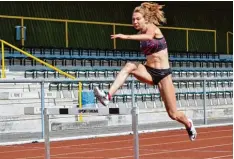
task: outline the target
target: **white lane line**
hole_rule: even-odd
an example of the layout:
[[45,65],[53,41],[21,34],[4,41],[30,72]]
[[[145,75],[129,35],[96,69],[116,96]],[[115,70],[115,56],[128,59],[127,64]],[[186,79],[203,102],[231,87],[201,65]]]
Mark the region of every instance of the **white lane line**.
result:
[[[169,153],[179,152],[186,151],[197,150],[206,148],[215,147],[223,146],[228,145],[232,145],[232,143],[230,143],[228,144],[214,145],[210,146],[200,147],[195,148],[183,149],[176,150],[164,152],[153,153],[141,154],[140,153],[140,157],[144,156],[148,156],[160,154]],[[109,159],[119,159],[128,158],[132,157],[131,158],[135,156],[122,156],[124,157],[120,157],[108,158]]]
[[[89,143],[85,144],[81,144],[62,146],[54,146],[52,147],[51,145],[51,149],[68,148],[76,147],[80,147],[92,145],[108,144],[115,143],[128,142],[128,141],[132,142],[132,139],[123,139],[125,140],[120,140],[105,142],[91,143],[91,144]],[[163,138],[178,137],[183,136],[187,136],[187,134],[177,134],[175,135],[160,136],[152,137],[142,137],[144,138],[140,137],[139,140],[141,141],[146,140],[150,140],[160,138],[160,139]],[[30,151],[44,150],[44,147],[40,147],[36,148],[36,147],[31,148],[33,147],[28,148],[24,147],[26,148],[22,150],[16,150],[4,151],[0,152],[0,154],[5,153],[12,153],[17,152],[28,151],[32,150]],[[206,132],[202,132],[197,135],[201,136],[199,135],[204,134],[216,133],[223,132],[232,131],[232,129],[227,129],[229,130],[212,131]],[[21,147],[20,145],[19,147]]]
[[[143,145],[143,147],[153,146],[158,145],[172,144],[176,143],[174,144],[179,143],[190,142],[192,141],[178,141],[174,142],[163,143],[157,144],[151,144]],[[223,138],[227,138],[231,137],[232,139],[232,136],[222,136],[220,137],[207,138],[203,139],[196,139],[196,143],[197,141],[210,140],[219,139]]]
[[[112,148],[108,149],[104,149],[89,151],[81,151],[77,152],[65,153],[53,155],[50,156],[53,157],[54,157],[66,155],[81,154],[85,153],[100,152],[107,151],[120,150],[124,149],[124,150],[128,149],[132,149],[134,147],[130,146],[126,146],[128,147]],[[164,145],[168,145],[181,143],[185,143],[190,142],[188,143],[192,142],[188,140],[184,141],[169,142],[156,144],[152,144],[148,145],[150,144],[145,145],[141,145],[141,147],[147,147],[151,146]],[[225,137],[221,137],[209,138],[196,140],[196,141],[211,140],[225,138],[233,137],[231,136],[223,136]],[[27,157],[27,159],[31,159],[39,157],[42,157],[40,156],[35,156],[33,157]],[[18,159],[26,159],[24,158],[15,158]]]
[[233,157],[233,155],[226,155],[224,156],[220,156],[209,158],[204,158],[207,159],[217,159],[229,157]]
[[[106,137],[121,136],[132,134],[132,131],[128,131],[130,132],[115,133],[107,134],[95,135],[77,136],[71,137],[67,137],[51,138],[51,141],[66,141],[71,140],[86,139],[102,137]],[[34,141],[40,142],[38,143],[44,142],[44,139],[35,139],[33,140],[20,141],[14,142],[8,142],[0,143],[0,146],[19,145],[22,144],[30,144]],[[179,130],[186,129],[183,127],[178,127],[174,128],[167,128],[161,129],[145,130],[139,131],[139,134],[143,134],[150,133],[166,131]],[[195,127],[197,128],[208,128],[212,127],[227,126],[233,126],[233,123],[226,123],[224,124],[219,124],[203,125],[199,125]],[[228,131],[231,130],[233,129],[228,129]],[[220,131],[222,131],[221,129]],[[224,131],[226,131],[225,129]]]
[[[228,152],[232,153],[234,151],[225,151],[219,150],[221,151],[217,150],[195,150],[192,152],[204,152],[219,153],[225,153],[223,152],[227,153],[225,152],[229,153]],[[155,152],[156,150],[159,151],[169,151],[169,152],[173,150],[170,149],[166,149],[168,150],[162,149],[140,149],[140,151],[143,151],[148,152],[146,151],[151,152]]]

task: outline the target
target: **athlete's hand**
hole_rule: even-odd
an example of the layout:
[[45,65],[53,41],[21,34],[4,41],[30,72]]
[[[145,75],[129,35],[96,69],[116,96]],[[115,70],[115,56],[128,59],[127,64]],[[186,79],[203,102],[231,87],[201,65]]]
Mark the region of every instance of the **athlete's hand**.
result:
[[128,39],[128,36],[123,34],[113,34],[115,35],[111,35],[111,39],[116,39],[117,38],[122,39],[126,40],[124,39]]

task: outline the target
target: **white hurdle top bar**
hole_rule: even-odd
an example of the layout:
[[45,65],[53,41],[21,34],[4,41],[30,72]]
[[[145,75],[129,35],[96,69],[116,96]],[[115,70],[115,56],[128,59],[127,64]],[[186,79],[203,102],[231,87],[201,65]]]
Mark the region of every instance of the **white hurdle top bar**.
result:
[[[124,115],[131,114],[131,108],[127,108],[123,107],[119,108],[114,108],[103,107],[99,108],[46,108],[46,114],[51,115],[71,115],[88,114],[92,114],[101,116],[108,115]],[[34,115],[39,114],[41,113],[41,109],[38,107],[25,107],[24,112],[25,115]]]

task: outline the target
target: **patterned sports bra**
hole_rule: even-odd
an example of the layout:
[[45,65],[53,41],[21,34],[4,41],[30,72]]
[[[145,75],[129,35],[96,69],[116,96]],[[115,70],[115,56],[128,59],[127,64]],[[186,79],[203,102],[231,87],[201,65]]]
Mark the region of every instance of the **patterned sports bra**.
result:
[[163,37],[161,38],[157,38],[150,40],[144,41],[140,41],[140,48],[142,52],[144,52],[145,55],[150,55],[154,53],[158,52],[165,49],[166,47],[167,49],[167,44],[165,38]]

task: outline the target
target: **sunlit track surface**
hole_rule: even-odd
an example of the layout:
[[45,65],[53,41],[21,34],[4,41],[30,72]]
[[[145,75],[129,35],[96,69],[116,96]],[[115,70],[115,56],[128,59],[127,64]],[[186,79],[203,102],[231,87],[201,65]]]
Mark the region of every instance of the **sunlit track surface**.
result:
[[[140,134],[139,138],[140,150],[140,158],[143,159],[214,159],[233,159],[233,126],[219,126],[221,127],[198,128],[198,137],[196,141],[192,142],[188,139],[188,136],[185,130],[162,131],[160,132]],[[126,136],[106,137],[100,138],[76,140],[53,142],[51,144],[51,159],[134,159],[133,135],[128,135]],[[38,143],[36,144],[28,144],[8,146],[0,146],[0,153],[1,159],[44,159],[44,143]]]

